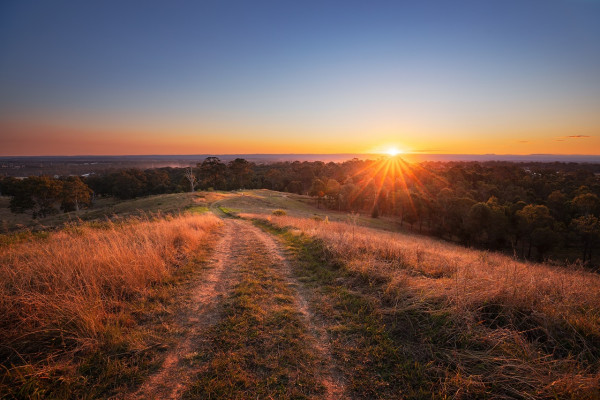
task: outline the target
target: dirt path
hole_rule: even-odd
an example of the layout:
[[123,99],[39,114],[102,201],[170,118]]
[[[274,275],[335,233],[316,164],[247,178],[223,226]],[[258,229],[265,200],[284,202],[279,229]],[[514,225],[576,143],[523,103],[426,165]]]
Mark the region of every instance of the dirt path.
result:
[[265,248],[280,267],[282,273],[289,283],[294,295],[296,306],[302,315],[305,324],[314,340],[314,344],[318,354],[322,357],[326,367],[326,373],[322,378],[322,383],[326,389],[326,394],[325,398],[333,400],[345,398],[345,381],[341,373],[334,363],[328,334],[323,324],[310,310],[307,300],[310,296],[301,283],[293,277],[292,271],[290,265],[285,257],[285,251],[281,245],[270,235],[247,222],[249,231],[256,236]]
[[310,310],[307,301],[310,297],[301,284],[294,278],[283,248],[272,236],[264,232],[247,221],[227,218],[223,218],[224,232],[212,255],[210,269],[194,289],[189,303],[185,307],[188,311],[181,316],[181,324],[186,328],[186,333],[177,346],[168,353],[159,371],[148,379],[137,392],[128,398],[133,399],[178,399],[194,382],[194,377],[207,366],[195,365],[192,361],[196,350],[209,346],[207,332],[220,321],[223,302],[240,280],[240,270],[260,256],[277,275],[281,276],[293,297],[294,308],[301,314],[301,320],[311,340],[307,344],[321,360],[322,372],[319,378],[326,391],[324,399],[343,399],[345,390],[344,380],[333,361],[328,335],[324,327]]
[[184,337],[175,348],[168,353],[159,371],[148,379],[136,393],[132,395],[129,399],[175,399],[179,398],[193,377],[195,370],[185,363],[186,358],[192,352],[196,342],[202,339],[202,332],[218,321],[218,305],[221,299],[235,283],[235,269],[229,267],[235,264],[231,262],[232,253],[231,249],[239,222],[226,218],[223,235],[216,247],[210,261],[210,269],[194,289],[187,310],[181,317],[181,322],[187,331]]

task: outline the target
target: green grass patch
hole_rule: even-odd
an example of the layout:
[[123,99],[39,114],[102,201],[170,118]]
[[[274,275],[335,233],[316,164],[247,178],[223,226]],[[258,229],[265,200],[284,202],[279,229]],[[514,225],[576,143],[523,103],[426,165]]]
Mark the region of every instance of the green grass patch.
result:
[[207,206],[193,206],[187,209],[190,213],[201,214],[209,212],[209,207]]
[[237,217],[237,214],[241,211],[238,209],[230,208],[222,206],[218,206],[218,210],[227,216],[232,217]]

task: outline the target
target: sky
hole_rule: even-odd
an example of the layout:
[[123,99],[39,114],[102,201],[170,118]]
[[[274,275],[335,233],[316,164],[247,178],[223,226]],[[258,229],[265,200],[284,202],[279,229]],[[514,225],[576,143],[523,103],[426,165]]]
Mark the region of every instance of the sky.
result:
[[221,154],[280,153],[378,153],[392,147],[404,152],[454,154],[600,154],[600,0],[514,0],[314,1],[150,0],[54,1],[4,0],[0,3],[0,156],[27,155]]

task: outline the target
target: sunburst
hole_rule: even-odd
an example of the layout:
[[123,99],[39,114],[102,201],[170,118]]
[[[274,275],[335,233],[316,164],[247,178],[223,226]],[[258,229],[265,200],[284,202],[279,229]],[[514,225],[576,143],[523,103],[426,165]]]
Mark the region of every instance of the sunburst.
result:
[[390,157],[394,157],[400,154],[402,154],[402,151],[395,147],[391,147],[386,150],[386,154],[390,156]]

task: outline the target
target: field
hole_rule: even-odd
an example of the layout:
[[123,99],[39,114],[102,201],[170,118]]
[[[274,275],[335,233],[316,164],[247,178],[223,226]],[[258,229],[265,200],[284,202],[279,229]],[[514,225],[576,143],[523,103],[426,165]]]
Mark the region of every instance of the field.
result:
[[245,398],[462,399],[598,399],[600,390],[600,276],[585,270],[522,262],[502,254],[474,250],[400,231],[395,220],[319,209],[310,198],[264,190],[166,195],[103,205],[76,215],[51,217],[40,225],[36,234],[9,233],[0,242],[0,355],[3,371],[0,377],[0,398]]

